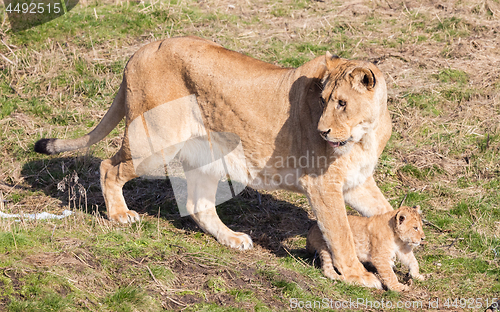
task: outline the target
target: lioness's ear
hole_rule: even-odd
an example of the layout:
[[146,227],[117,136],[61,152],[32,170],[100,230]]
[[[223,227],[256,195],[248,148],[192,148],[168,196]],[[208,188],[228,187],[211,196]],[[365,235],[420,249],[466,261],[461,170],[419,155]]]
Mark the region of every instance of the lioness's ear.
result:
[[414,210],[415,208],[418,214],[422,214],[422,211],[419,205],[413,206]]
[[326,65],[329,71],[330,71],[334,70],[341,61],[341,60],[337,55],[333,55],[328,51],[327,50],[325,57],[325,59]]
[[371,90],[375,87],[376,79],[374,74],[369,68],[359,67],[353,70],[350,74],[351,83],[353,88],[358,92],[363,93],[367,90]]

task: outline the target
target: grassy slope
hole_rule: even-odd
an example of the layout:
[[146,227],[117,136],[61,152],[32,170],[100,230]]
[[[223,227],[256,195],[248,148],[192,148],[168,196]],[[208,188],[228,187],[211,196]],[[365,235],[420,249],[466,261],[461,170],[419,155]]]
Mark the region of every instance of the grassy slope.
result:
[[[444,2],[436,6],[426,2],[371,2],[348,4],[298,0],[237,2],[158,1],[152,6],[130,2],[80,4],[65,16],[33,29],[14,34],[8,31],[8,22],[2,23],[0,52],[13,62],[0,61],[0,198],[0,211],[16,213],[46,211],[58,213],[68,207],[85,212],[61,221],[0,221],[0,310],[17,311],[61,310],[74,311],[140,311],[184,308],[188,311],[239,310],[280,310],[288,307],[290,298],[348,300],[358,298],[399,301],[456,298],[482,298],[483,302],[500,296],[500,155],[500,52],[498,40],[500,7],[496,1],[470,2]],[[425,214],[428,245],[415,251],[427,281],[414,283],[412,292],[401,294],[366,289],[326,280],[313,265],[313,258],[304,251],[308,217],[313,218],[305,197],[285,192],[263,193],[261,205],[252,189],[218,208],[224,221],[231,227],[251,234],[257,248],[244,254],[218,245],[213,238],[202,234],[190,220],[178,216],[167,181],[136,180],[126,184],[125,195],[130,207],[144,214],[143,222],[129,226],[114,225],[100,216],[104,205],[100,192],[98,176],[99,160],[111,156],[119,147],[123,124],[90,150],[47,157],[32,153],[33,143],[40,137],[77,137],[96,125],[107,109],[117,89],[126,60],[140,46],[157,39],[188,34],[210,38],[227,47],[282,66],[296,66],[328,50],[341,56],[375,61],[386,75],[394,130],[376,173],[377,181],[393,206],[421,204]],[[78,183],[70,182],[73,171],[79,175]],[[66,191],[58,191],[58,184],[64,180]],[[400,279],[407,272],[400,268]]]

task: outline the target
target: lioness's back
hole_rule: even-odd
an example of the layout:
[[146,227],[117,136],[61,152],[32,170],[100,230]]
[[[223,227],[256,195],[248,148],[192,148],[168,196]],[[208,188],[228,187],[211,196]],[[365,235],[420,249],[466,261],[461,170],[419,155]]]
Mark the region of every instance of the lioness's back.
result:
[[[271,127],[276,132],[280,129],[285,120],[276,119],[274,124],[262,123],[262,116],[278,116],[289,109],[289,94],[280,87],[283,82],[288,82],[283,79],[283,73],[290,70],[279,67],[224,48],[210,41],[194,37],[181,37],[151,43],[137,51],[130,59],[124,71],[124,80],[127,90],[127,118],[131,121],[144,112],[171,101],[195,94],[207,129],[218,131],[229,131],[237,134],[244,142],[245,138],[244,132],[265,133],[265,137],[273,137],[275,133],[269,133],[267,128]],[[226,129],[227,126],[238,124],[248,128],[240,132],[236,129]]]
[[[211,41],[195,37],[179,37],[177,38],[171,38],[160,41],[153,42],[139,49],[130,59],[125,69],[125,73],[140,69],[145,70],[159,71],[176,69],[183,72],[185,75],[199,73],[209,74],[208,78],[213,79],[219,76],[228,80],[236,78],[239,79],[251,79],[270,70],[285,70],[278,66],[255,59],[241,53],[227,49]],[[154,76],[150,76],[149,79],[154,80]]]

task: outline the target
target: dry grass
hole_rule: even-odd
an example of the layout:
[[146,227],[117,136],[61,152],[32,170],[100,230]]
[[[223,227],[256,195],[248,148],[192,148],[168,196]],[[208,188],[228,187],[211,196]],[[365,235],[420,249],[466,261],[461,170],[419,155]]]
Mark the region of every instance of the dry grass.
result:
[[[12,34],[5,19],[0,32],[0,210],[11,213],[48,211],[56,214],[69,207],[79,213],[62,221],[0,220],[1,271],[0,310],[76,310],[213,310],[234,307],[243,310],[286,310],[290,297],[343,299],[360,297],[378,300],[410,300],[440,298],[492,298],[499,295],[500,171],[500,49],[500,6],[497,1],[378,1],[329,2],[299,0],[269,1],[162,1],[140,4],[122,1],[82,2],[52,28],[37,27],[33,33]],[[124,188],[128,206],[144,214],[141,223],[126,227],[111,223],[101,215],[105,205],[99,189],[98,166],[100,160],[111,156],[119,149],[122,124],[107,138],[88,151],[72,152],[49,158],[32,153],[33,143],[42,136],[67,138],[79,136],[95,126],[107,110],[121,80],[121,73],[128,57],[142,45],[158,39],[189,34],[211,39],[229,48],[282,66],[296,66],[328,50],[344,57],[372,60],[386,76],[394,134],[381,159],[375,178],[394,207],[402,203],[422,205],[426,220],[427,246],[415,251],[428,281],[414,284],[412,292],[400,295],[363,289],[325,280],[313,265],[313,258],[303,251],[309,219],[314,219],[305,197],[284,191],[258,194],[251,189],[218,209],[232,228],[250,233],[256,246],[251,252],[239,253],[220,246],[210,237],[201,233],[191,220],[179,217],[170,186],[163,181],[132,181]],[[57,189],[62,180],[70,183],[63,192]],[[115,31],[130,26],[127,34]],[[73,171],[79,175],[78,185],[74,180]]]

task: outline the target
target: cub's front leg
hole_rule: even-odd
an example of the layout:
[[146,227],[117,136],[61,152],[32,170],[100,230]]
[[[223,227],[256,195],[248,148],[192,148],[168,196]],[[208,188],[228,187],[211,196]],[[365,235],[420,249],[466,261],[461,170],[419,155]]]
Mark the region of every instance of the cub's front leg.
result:
[[391,259],[393,255],[390,246],[386,246],[386,242],[379,240],[375,240],[371,242],[372,247],[371,256],[371,262],[375,267],[383,282],[387,287],[388,289],[398,291],[407,291],[411,288],[403,284],[398,281],[397,277],[392,268],[393,263],[392,263]]
[[409,247],[409,251],[397,251],[396,254],[397,256],[403,264],[409,267],[411,277],[421,281],[425,280],[425,277],[419,273],[419,266],[418,262],[415,257],[413,252]]
[[321,183],[326,179],[323,177],[310,181],[306,187],[306,190],[309,200],[318,220],[318,225],[328,248],[333,255],[332,257],[334,266],[338,269],[341,275],[341,279],[348,282],[381,289],[382,285],[376,276],[368,272],[357,258],[354,245],[354,241],[348,221],[342,194],[342,188],[341,184],[331,183]]

